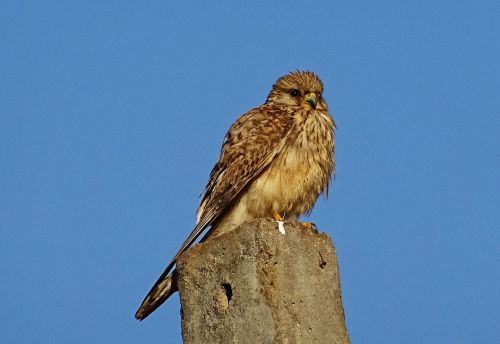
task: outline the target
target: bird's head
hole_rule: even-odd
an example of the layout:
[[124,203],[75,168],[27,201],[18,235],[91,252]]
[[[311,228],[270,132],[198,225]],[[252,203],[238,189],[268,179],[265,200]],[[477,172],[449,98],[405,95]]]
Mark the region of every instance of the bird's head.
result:
[[309,109],[327,110],[327,106],[322,96],[323,90],[323,84],[319,77],[313,73],[308,71],[295,71],[297,72],[292,72],[282,77],[277,80],[267,98],[267,102],[272,104],[298,107],[303,107]]

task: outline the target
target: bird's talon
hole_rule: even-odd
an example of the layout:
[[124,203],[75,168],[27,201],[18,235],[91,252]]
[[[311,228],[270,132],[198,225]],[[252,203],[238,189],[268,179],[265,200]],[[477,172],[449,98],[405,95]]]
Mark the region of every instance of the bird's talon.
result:
[[310,222],[304,222],[300,224],[304,227],[302,228],[313,231],[316,233],[318,233],[317,227],[314,223]]

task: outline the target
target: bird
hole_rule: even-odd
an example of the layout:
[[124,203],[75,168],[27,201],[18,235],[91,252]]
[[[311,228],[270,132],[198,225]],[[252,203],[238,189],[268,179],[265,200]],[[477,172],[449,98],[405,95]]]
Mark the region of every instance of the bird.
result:
[[200,242],[217,237],[234,229],[244,222],[252,219],[271,217],[277,221],[296,220],[303,214],[309,215],[316,201],[321,194],[328,194],[329,184],[335,169],[334,153],[335,149],[334,134],[336,126],[323,95],[323,82],[314,72],[296,70],[277,79],[263,104],[250,110],[235,121],[226,133],[218,160],[211,171],[197,211],[196,225],[146,296],[135,314],[136,319],[143,320],[154,311],[177,290],[177,269],[173,269],[177,258],[198,239],[201,234],[206,231]]

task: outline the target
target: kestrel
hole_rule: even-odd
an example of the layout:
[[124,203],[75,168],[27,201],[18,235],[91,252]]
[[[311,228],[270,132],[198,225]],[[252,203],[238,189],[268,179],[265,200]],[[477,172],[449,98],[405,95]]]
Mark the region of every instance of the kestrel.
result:
[[175,265],[176,259],[209,227],[202,241],[232,230],[244,222],[255,218],[272,217],[277,220],[296,220],[300,215],[310,212],[320,194],[328,191],[329,182],[335,167],[334,152],[334,133],[335,125],[323,96],[323,83],[314,73],[307,71],[296,71],[279,78],[273,86],[264,104],[251,110],[242,116],[231,126],[224,139],[219,160],[212,169],[197,212],[197,224],[145,298],[135,315],[137,319],[142,320],[155,310],[171,295],[177,290]]

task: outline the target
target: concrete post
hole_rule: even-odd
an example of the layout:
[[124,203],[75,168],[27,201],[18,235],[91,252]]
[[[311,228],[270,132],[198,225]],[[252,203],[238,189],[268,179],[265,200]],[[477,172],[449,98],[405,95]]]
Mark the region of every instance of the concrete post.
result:
[[233,231],[192,247],[181,256],[177,263],[182,319],[182,333],[185,344],[233,343],[349,343],[344,317],[337,260],[335,250],[329,237],[308,229],[294,222],[284,222],[284,234],[278,230],[278,223],[268,219],[258,219],[242,225]]

